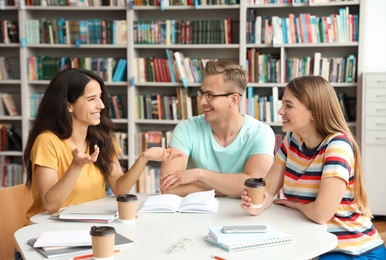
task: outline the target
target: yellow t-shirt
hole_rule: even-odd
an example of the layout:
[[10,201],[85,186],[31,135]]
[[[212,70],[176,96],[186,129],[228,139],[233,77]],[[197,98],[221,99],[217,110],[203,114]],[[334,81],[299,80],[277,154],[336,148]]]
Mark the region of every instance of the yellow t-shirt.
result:
[[[71,163],[73,158],[71,153],[73,149],[67,142],[59,138],[51,132],[45,131],[37,137],[32,148],[30,157],[32,164],[32,185],[33,203],[26,215],[28,220],[27,224],[29,224],[29,219],[33,216],[44,211],[38,187],[36,181],[34,169],[36,164],[56,170],[57,172],[58,179],[62,178],[65,172]],[[103,198],[105,194],[105,182],[101,170],[91,163],[85,165],[73,189],[63,205],[63,207],[70,205],[77,204],[98,199]]]

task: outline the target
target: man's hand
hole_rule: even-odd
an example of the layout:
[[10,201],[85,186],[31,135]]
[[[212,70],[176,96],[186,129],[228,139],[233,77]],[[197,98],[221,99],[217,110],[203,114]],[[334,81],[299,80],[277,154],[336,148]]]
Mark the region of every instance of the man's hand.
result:
[[196,181],[197,181],[196,174],[198,174],[199,170],[200,169],[191,169],[187,170],[173,171],[165,173],[160,176],[160,186],[161,190],[172,189],[180,185],[192,183]]

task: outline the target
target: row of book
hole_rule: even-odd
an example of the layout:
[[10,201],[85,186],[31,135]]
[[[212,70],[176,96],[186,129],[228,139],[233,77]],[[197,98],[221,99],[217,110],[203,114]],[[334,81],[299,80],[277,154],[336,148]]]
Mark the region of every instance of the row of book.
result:
[[288,82],[294,78],[300,76],[308,75],[312,74],[316,75],[320,75],[332,83],[352,83],[357,81],[356,74],[356,68],[357,60],[356,56],[352,55],[345,57],[321,57],[320,53],[315,53],[314,58],[306,57],[301,59],[297,58],[290,58],[286,60],[285,71],[284,76],[285,74],[284,82]]
[[247,43],[268,44],[281,44],[310,43],[345,43],[358,42],[359,24],[359,18],[358,14],[349,14],[349,7],[339,9],[339,14],[333,14],[326,16],[322,16],[318,17],[309,13],[301,13],[297,16],[291,12],[287,17],[281,17],[275,16],[269,17],[266,15],[257,15],[257,9],[247,9]]
[[73,6],[77,7],[88,6],[115,6],[122,7],[126,6],[126,1],[124,0],[26,0],[24,5],[31,6]]
[[239,4],[239,0],[133,0],[134,6],[165,6],[163,7],[172,6],[192,6],[196,5],[200,6],[213,5],[232,5]]
[[51,80],[51,78],[61,70],[72,68],[82,68],[90,70],[94,72],[107,82],[113,82],[126,81],[127,77],[127,60],[123,59],[108,57],[110,58],[86,57],[64,57],[42,56],[31,56],[27,58],[27,76],[28,80]]
[[277,112],[280,108],[282,104],[282,102],[279,96],[279,91],[278,87],[272,87],[272,95],[266,96],[253,93],[253,88],[249,87],[247,90],[246,109],[247,113],[251,116],[261,121],[268,123],[281,123],[282,119]]
[[238,35],[234,34],[239,30],[234,30],[236,21],[235,21],[230,18],[225,19],[209,20],[142,20],[134,21],[134,44],[227,44],[236,43],[238,40]]
[[50,19],[42,18],[40,19],[32,19],[26,20],[26,34],[27,44],[37,44],[41,43],[52,44],[108,44],[127,45],[127,20],[112,20],[98,19],[76,20],[70,20],[63,18],[54,18]]
[[[167,58],[145,57],[135,58],[135,70],[137,82],[181,82],[180,74],[188,83],[201,83],[203,79],[205,73],[204,71],[205,65],[208,59],[200,59],[187,57],[186,58],[182,52],[175,52],[168,50],[166,51],[170,54]],[[177,61],[180,64],[178,64],[182,66],[177,66]]]
[[136,110],[135,113],[137,119],[147,119],[170,120],[181,120],[189,118],[189,117],[199,115],[203,113],[202,108],[199,103],[200,101],[200,97],[196,95],[189,95],[187,89],[183,88],[177,88],[177,95],[164,95],[159,93],[155,94],[136,95],[135,106]]
[[110,118],[117,119],[127,118],[126,117],[126,115],[124,106],[122,100],[122,96],[120,95],[115,95],[109,94],[110,110],[109,109],[110,117]]
[[159,178],[160,172],[160,168],[149,165],[146,165],[137,182],[136,189],[137,194],[138,193],[153,194],[160,194],[160,176]]
[[6,20],[0,20],[0,43],[17,43],[19,42],[19,38],[18,21]]
[[123,132],[124,131],[115,131],[113,134],[114,139],[119,147],[121,148],[121,155],[123,156],[127,156],[128,154],[128,135],[127,131]]
[[[248,70],[248,78],[249,82],[264,83],[273,83],[288,82],[296,77],[313,74],[314,75],[321,75],[329,81],[333,83],[352,83],[357,81],[356,76],[356,71],[357,59],[355,55],[351,55],[344,57],[322,57],[321,52],[315,52],[313,56],[295,57],[288,56],[284,62],[284,71],[281,71],[280,59],[278,54],[262,54],[258,48],[251,48],[247,50],[247,59],[246,63]],[[280,77],[282,73],[283,78]]]
[[247,57],[246,66],[248,69],[248,81],[252,83],[252,82],[263,83],[277,83],[281,82],[280,73],[281,71],[280,58],[278,54],[264,54],[260,52],[258,48],[251,48],[247,50]]
[[152,147],[159,147],[166,148],[168,145],[170,141],[172,135],[172,131],[170,130],[166,131],[150,130],[151,131],[147,131],[139,132],[135,133],[135,143],[134,148],[135,146],[134,155],[136,159],[143,151],[144,151]]
[[[247,3],[252,5],[253,4],[291,4],[294,2],[291,0],[248,0]],[[297,0],[293,1],[295,2]]]
[[17,185],[23,183],[23,169],[22,165],[14,163],[0,163],[0,178],[2,187],[9,187]]

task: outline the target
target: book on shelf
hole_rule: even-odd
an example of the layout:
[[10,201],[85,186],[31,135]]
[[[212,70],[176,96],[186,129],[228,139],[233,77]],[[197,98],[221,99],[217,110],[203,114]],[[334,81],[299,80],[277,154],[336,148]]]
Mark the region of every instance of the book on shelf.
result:
[[149,212],[178,212],[201,213],[215,213],[218,211],[219,201],[215,198],[215,194],[214,190],[209,190],[211,191],[195,192],[190,194],[183,197],[173,194],[163,194],[159,195],[151,196],[146,200],[138,212],[140,213]]
[[102,206],[88,205],[83,205],[71,205],[67,207],[52,215],[51,214],[51,219],[54,219],[70,221],[88,222],[105,223],[110,223],[118,219],[118,214],[117,205],[111,205],[107,207],[106,206],[100,207]]
[[113,74],[112,81],[115,82],[119,82],[126,81],[127,79],[127,60],[125,59],[119,59],[119,60],[116,66],[115,70]]
[[292,235],[285,233],[280,231],[268,224],[263,224],[267,226],[267,232],[261,233],[242,233],[226,234],[221,232],[222,226],[217,226],[209,227],[209,231],[207,236],[205,238],[206,241],[220,248],[230,252],[234,252],[248,250],[281,245],[286,244],[292,243],[294,239]]
[[[36,250],[42,255],[46,258],[67,257],[73,256],[75,255],[92,253],[91,235],[89,234],[90,230],[68,230],[64,231],[47,231],[42,233],[42,235],[37,238],[32,238],[27,241],[28,244]],[[134,241],[118,233],[115,233],[115,239],[114,248],[116,249],[121,248],[127,246],[134,245]]]
[[13,150],[22,151],[22,141],[20,136],[15,130],[12,126],[8,126],[7,128],[6,126],[7,140],[7,149],[9,150]]
[[4,106],[8,114],[8,115],[13,116],[20,115],[19,110],[16,104],[15,98],[13,94],[7,93],[0,93],[1,99]]

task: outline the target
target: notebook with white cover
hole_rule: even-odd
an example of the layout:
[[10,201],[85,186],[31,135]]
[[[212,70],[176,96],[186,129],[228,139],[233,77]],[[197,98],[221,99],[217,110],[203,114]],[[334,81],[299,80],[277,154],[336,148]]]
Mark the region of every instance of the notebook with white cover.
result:
[[280,232],[280,236],[275,238],[257,240],[253,241],[249,241],[229,242],[225,242],[219,243],[214,240],[211,236],[207,236],[205,239],[206,241],[223,249],[229,252],[234,252],[248,250],[261,248],[289,244],[293,242],[293,236],[291,235]]
[[[222,226],[213,226],[209,227],[209,235],[217,242],[232,242],[249,241],[264,240],[276,238],[280,237],[280,233],[277,229],[273,228],[270,224],[266,223],[261,223],[261,225],[265,225],[267,230],[266,232],[260,233],[235,233],[227,234],[229,233],[225,233],[221,232]],[[250,224],[245,224],[246,227]]]
[[98,222],[109,223],[117,219],[118,215],[117,205],[103,206],[88,205],[84,205],[80,204],[81,205],[71,205],[65,208],[56,214],[52,215],[52,218],[62,220],[81,221]]

